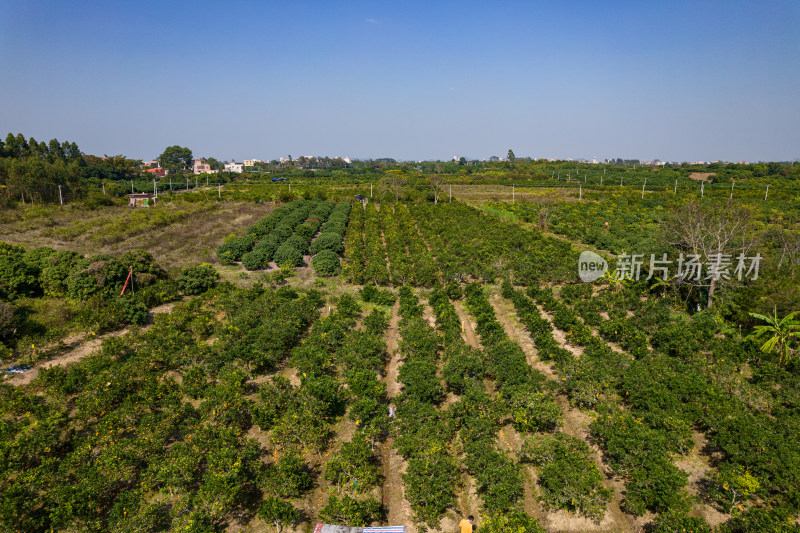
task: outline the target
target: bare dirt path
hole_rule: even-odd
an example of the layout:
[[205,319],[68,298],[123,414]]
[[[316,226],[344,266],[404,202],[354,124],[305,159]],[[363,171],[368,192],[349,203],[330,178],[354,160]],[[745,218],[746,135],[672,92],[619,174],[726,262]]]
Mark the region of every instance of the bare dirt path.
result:
[[543,374],[550,379],[557,379],[552,362],[544,362],[539,359],[532,339],[518,318],[512,302],[502,297],[498,294],[493,294],[489,299],[495,310],[499,321],[503,326],[508,336],[521,347],[526,356],[529,365]]
[[[113,337],[123,336],[130,331],[129,327],[97,336],[92,333],[83,335],[73,335],[64,340],[65,344],[70,348],[67,352],[37,364],[30,370],[21,374],[13,374],[6,378],[4,382],[17,386],[27,385],[36,379],[40,369],[58,366],[66,366],[74,363],[93,353],[101,347],[103,340]],[[147,330],[152,323],[152,318],[156,315],[170,312],[178,302],[172,302],[153,308],[149,312],[151,323],[142,327],[142,331]]]
[[[691,435],[694,442],[694,448],[685,456],[675,460],[675,466],[688,474],[688,492],[695,497],[699,495],[702,481],[710,477],[712,469],[709,463],[709,458],[703,452],[707,445],[707,440],[704,434],[694,430]],[[712,529],[730,519],[730,515],[721,512],[706,502],[700,501],[694,507],[696,512],[700,514]]]
[[470,316],[465,310],[461,301],[452,301],[462,325],[462,335],[466,343],[473,348],[480,349],[481,347],[477,334],[475,331],[475,327]]
[[542,316],[548,320],[553,327],[552,333],[554,338],[559,344],[563,348],[567,350],[578,358],[584,353],[582,348],[571,344],[566,338],[565,332],[554,326],[552,315],[547,312],[541,305],[537,303],[536,306]]
[[[523,504],[525,512],[529,515],[534,517],[542,524],[546,518],[546,513],[538,500],[538,492],[536,488],[537,476],[534,468],[528,465],[521,465],[524,477],[524,497]],[[506,425],[501,430],[498,436],[498,443],[501,449],[515,462],[519,463],[519,455],[524,439],[511,425]]]
[[[381,492],[384,506],[386,510],[387,524],[392,525],[410,524],[409,533],[416,533],[417,529],[411,524],[412,512],[411,507],[404,497],[404,488],[402,477],[407,467],[407,462],[397,451],[394,445],[394,438],[390,436],[382,445],[380,449],[384,480]],[[398,300],[392,308],[390,321],[385,336],[389,358],[384,376],[387,389],[387,395],[390,401],[402,391],[398,378],[399,369],[402,363],[399,350],[399,327],[400,317]]]
[[[588,444],[592,452],[592,458],[604,476],[604,487],[613,489],[614,497],[607,507],[607,512],[600,523],[564,511],[546,512],[542,513],[542,522],[549,531],[570,532],[628,532],[639,531],[642,524],[637,524],[638,520],[622,511],[620,504],[623,497],[624,485],[603,462],[602,453],[591,437],[589,426],[594,417],[593,413],[585,412],[571,406],[564,395],[558,394],[554,396],[562,412],[562,432],[582,440]],[[523,350],[529,363],[534,362],[533,366],[551,380],[559,380],[551,366],[539,360],[532,340],[514,312],[513,303],[498,294],[492,294],[489,299],[500,322],[511,339],[518,343]],[[565,340],[555,339],[565,348]],[[551,317],[542,313],[552,322]]]

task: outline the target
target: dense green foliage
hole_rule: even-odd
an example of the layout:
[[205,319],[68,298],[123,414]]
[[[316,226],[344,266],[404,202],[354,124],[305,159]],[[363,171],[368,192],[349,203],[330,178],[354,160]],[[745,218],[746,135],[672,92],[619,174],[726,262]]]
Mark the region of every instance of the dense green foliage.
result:
[[[235,508],[255,512],[253,496],[265,490],[278,494],[298,494],[309,487],[297,458],[286,456],[273,465],[262,463],[260,445],[242,434],[252,425],[246,368],[257,355],[268,350],[277,361],[285,357],[315,315],[320,297],[312,292],[299,298],[290,292],[239,291],[223,286],[160,317],[148,331],[106,341],[101,351],[67,368],[43,369],[29,390],[0,385],[0,401],[7,416],[3,426],[0,516],[4,530],[88,529],[130,530],[133,526],[154,529],[219,528]],[[297,517],[287,508],[266,505],[260,511],[271,519],[290,523]],[[200,399],[194,404],[183,401],[184,391],[171,375],[187,372],[186,393]],[[168,504],[153,502],[147,494],[169,495]]]
[[[148,309],[176,299],[180,293],[197,294],[210,288],[207,282],[196,285],[199,278],[192,276],[191,283],[184,284],[185,278],[169,279],[166,272],[157,265],[151,255],[143,251],[128,252],[118,257],[103,254],[89,258],[73,252],[59,251],[43,247],[26,251],[23,247],[0,243],[0,356],[7,360],[12,354],[28,362],[48,355],[48,351],[37,349],[37,345],[59,340],[71,330],[97,333],[120,328],[126,324],[142,325],[148,320]],[[204,267],[194,267],[209,276]],[[215,277],[217,271],[208,266]]]

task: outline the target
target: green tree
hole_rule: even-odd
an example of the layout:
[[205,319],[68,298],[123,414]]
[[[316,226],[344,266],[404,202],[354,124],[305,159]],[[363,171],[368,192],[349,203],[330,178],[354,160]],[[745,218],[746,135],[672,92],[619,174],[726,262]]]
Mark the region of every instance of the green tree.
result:
[[516,157],[512,149],[509,149],[507,154],[507,158],[510,162],[514,162],[516,161]]
[[365,526],[372,522],[379,520],[381,515],[381,506],[379,502],[371,498],[359,500],[344,494],[340,499],[335,495],[331,495],[328,500],[325,506],[319,513],[320,518],[327,521],[344,525],[357,526]]
[[172,172],[175,172],[186,169],[191,167],[193,158],[192,151],[188,148],[175,145],[166,148],[164,152],[160,155],[158,159],[162,167]]
[[299,521],[301,516],[299,511],[289,503],[277,498],[271,496],[264,499],[259,507],[258,513],[259,517],[270,523],[274,526],[277,533],[281,533],[284,526],[291,525]]
[[194,295],[201,294],[212,288],[219,277],[218,273],[210,263],[204,263],[200,265],[191,267],[184,267],[181,276],[176,280],[181,291],[188,295]]
[[766,324],[755,326],[754,332],[747,337],[747,339],[760,340],[765,337],[769,337],[761,347],[761,351],[767,353],[775,352],[779,354],[779,360],[781,364],[785,364],[795,351],[793,345],[797,339],[800,339],[800,321],[793,319],[799,312],[793,312],[779,320],[777,314],[775,307],[772,316],[753,313],[748,313],[753,317],[766,322]]

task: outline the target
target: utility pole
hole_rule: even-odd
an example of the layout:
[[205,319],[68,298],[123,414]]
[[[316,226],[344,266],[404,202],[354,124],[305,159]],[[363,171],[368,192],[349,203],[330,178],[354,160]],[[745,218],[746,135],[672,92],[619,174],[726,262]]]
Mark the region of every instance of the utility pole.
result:
[[159,197],[158,196],[158,192],[157,188],[156,181],[157,180],[153,179],[154,193],[155,198]]
[[765,202],[767,199],[769,190],[769,186],[768,184],[766,189],[765,196]]
[[61,185],[58,186],[59,192],[60,205],[64,206],[63,205],[63,199],[62,194]]
[[582,185],[579,185],[579,200],[582,200]]
[[222,184],[218,183],[218,198],[222,199],[221,198],[221,185]]
[[623,185],[623,176],[621,176],[620,183],[621,188]]
[[674,188],[674,194],[678,193],[677,192],[677,187],[678,181],[676,178]]
[[642,189],[642,194],[641,198],[643,199],[644,195],[644,193],[646,185],[646,179],[645,177],[644,183]]
[[730,195],[730,199],[732,199],[733,191],[735,182],[732,181]]
[[106,195],[105,186],[105,182],[103,182],[102,185],[103,190],[103,194]]
[[701,198],[704,197],[704,183],[705,182],[701,183]]
[[452,184],[450,184],[449,187],[449,203],[453,202],[452,201]]
[[370,198],[374,197],[373,196],[373,185],[374,184],[370,183]]

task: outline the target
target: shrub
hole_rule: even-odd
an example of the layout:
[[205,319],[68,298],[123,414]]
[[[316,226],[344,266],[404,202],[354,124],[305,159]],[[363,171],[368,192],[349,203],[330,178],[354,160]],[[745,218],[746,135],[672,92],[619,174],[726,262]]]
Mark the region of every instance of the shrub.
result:
[[342,234],[336,233],[321,233],[311,244],[309,250],[311,254],[316,254],[323,250],[330,250],[338,254],[343,253],[344,249],[342,238]]
[[328,500],[325,506],[320,512],[319,516],[327,522],[352,526],[365,526],[372,522],[380,520],[381,516],[381,506],[378,501],[371,498],[360,500],[344,495],[340,498],[335,495],[331,495]]
[[484,516],[482,520],[480,529],[481,533],[545,533],[546,529],[539,524],[536,520],[525,513],[520,511],[516,511],[512,513],[506,513],[493,516]]
[[387,313],[378,309],[374,309],[371,313],[365,317],[362,323],[367,332],[377,335],[381,335],[388,328],[389,322],[389,318]]
[[0,298],[8,300],[33,293],[37,287],[37,282],[38,272],[35,267],[28,264],[24,261],[25,251],[22,247],[0,243]]
[[266,482],[269,489],[278,496],[283,497],[290,497],[294,498],[299,497],[311,488],[312,481],[307,469],[301,457],[290,453],[282,457],[278,462],[268,466],[266,470]]
[[312,240],[318,229],[319,225],[319,221],[307,221],[297,227],[295,231],[295,235],[301,238],[308,243]]
[[254,246],[253,251],[260,251],[264,253],[268,256],[269,260],[271,260],[280,244],[278,241],[277,237],[270,236],[260,241]]
[[212,288],[219,277],[218,273],[213,266],[207,263],[204,263],[200,265],[188,268],[184,267],[181,275],[177,280],[178,286],[183,293],[187,295],[196,295],[201,294]]
[[276,531],[280,533],[284,526],[291,526],[300,520],[301,516],[300,512],[291,504],[275,497],[269,496],[262,501],[258,510],[258,516],[275,527]]
[[654,521],[651,530],[654,533],[712,533],[711,529],[702,518],[698,518],[687,516],[685,512],[674,511],[670,510],[659,514]]
[[6,302],[0,301],[0,339],[9,338],[16,328],[17,320],[17,309],[11,304]]
[[612,492],[602,486],[603,476],[591,458],[588,446],[579,439],[562,433],[554,435],[538,435],[525,441],[521,451],[521,459],[534,464],[538,469],[539,484],[542,490],[542,496],[546,504],[553,508],[569,510],[585,516],[600,520],[605,513],[605,507],[611,496]]
[[67,292],[70,297],[78,300],[85,301],[99,290],[96,278],[85,271],[70,277],[67,286]]
[[287,243],[283,243],[277,250],[274,257],[274,260],[277,265],[282,267],[284,266],[295,267],[303,265],[303,255],[301,251]]
[[155,284],[140,289],[136,289],[135,296],[136,300],[144,304],[147,308],[151,308],[157,306],[176,300],[179,296],[179,290],[177,282],[171,279],[158,280]]
[[368,284],[361,289],[359,293],[363,301],[389,307],[393,306],[396,300],[396,295],[389,290],[384,290],[378,289],[374,284]]
[[446,285],[445,290],[448,298],[452,300],[456,300],[460,299],[463,295],[463,293],[460,285],[454,282],[451,282]]
[[339,256],[334,252],[330,250],[323,250],[313,258],[312,263],[316,273],[321,276],[333,276],[338,274],[340,270]]
[[259,249],[255,249],[245,254],[242,258],[242,265],[248,270],[259,270],[267,268],[269,265],[269,261],[271,257],[265,250]]
[[297,234],[290,237],[286,240],[284,244],[289,245],[295,248],[301,252],[302,255],[308,252],[309,244],[309,240],[307,240],[303,237]]
[[560,408],[548,394],[526,390],[522,390],[513,392],[507,401],[512,417],[512,422],[516,430],[521,433],[534,433],[540,431],[551,431],[555,429],[560,419]]
[[201,396],[206,387],[207,381],[207,375],[203,366],[199,365],[194,365],[185,372],[182,385],[187,395],[195,399]]
[[256,239],[256,235],[246,235],[242,237],[231,236],[221,245],[217,248],[217,254],[223,264],[241,260],[243,255],[252,249]]
[[124,321],[131,324],[142,325],[147,321],[148,315],[148,310],[146,306],[139,301],[135,300],[131,297],[117,299],[117,305],[121,308]]

